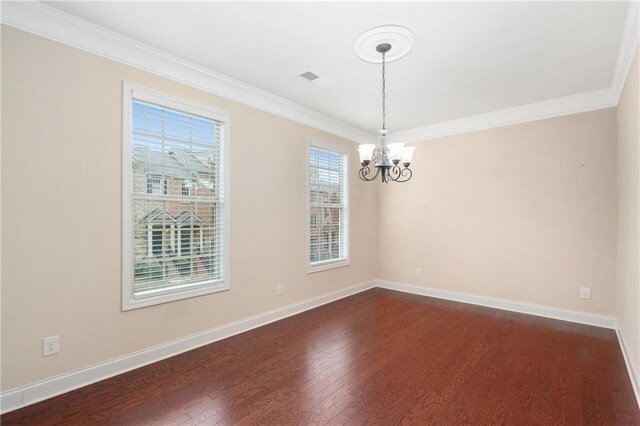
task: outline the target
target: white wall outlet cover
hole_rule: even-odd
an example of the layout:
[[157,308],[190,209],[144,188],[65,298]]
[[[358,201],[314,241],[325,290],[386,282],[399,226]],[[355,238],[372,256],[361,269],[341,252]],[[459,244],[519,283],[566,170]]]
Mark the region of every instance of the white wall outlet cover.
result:
[[42,339],[42,356],[50,356],[59,353],[59,336],[49,336],[51,337],[46,337]]
[[585,287],[581,287],[580,290],[580,298],[588,300],[591,299],[591,288]]
[[423,276],[423,269],[421,267],[417,267],[419,268],[416,268],[416,276],[421,277]]

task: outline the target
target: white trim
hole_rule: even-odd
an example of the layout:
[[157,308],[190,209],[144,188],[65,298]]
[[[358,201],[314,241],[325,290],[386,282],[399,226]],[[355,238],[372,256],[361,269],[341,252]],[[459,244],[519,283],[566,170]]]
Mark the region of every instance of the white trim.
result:
[[[640,38],[640,3],[636,1],[631,1],[630,3],[620,48],[615,72],[611,87],[614,91],[616,95],[616,106],[622,94],[636,49]],[[640,408],[640,372],[635,371],[633,362],[627,351],[625,342],[622,331],[619,327],[616,327],[616,332],[620,346],[634,392],[638,406]]]
[[5,413],[12,410],[31,404],[29,403],[24,403],[23,398],[23,393],[22,389],[14,389],[0,394],[0,413]]
[[2,412],[5,413],[105,379],[182,353],[253,329],[355,294],[373,288],[376,282],[370,281],[307,300],[289,305],[189,336],[139,351],[85,368],[64,374],[45,380],[4,392],[0,396]]
[[640,36],[640,3],[636,1],[629,2],[627,15],[615,71],[611,86],[616,95],[616,106],[622,93],[635,51],[637,47]]
[[635,393],[640,406],[640,390],[629,360],[621,333],[616,328],[615,318],[536,305],[423,287],[407,284],[377,280],[363,283],[237,321],[199,333],[139,351],[85,368],[4,392],[0,396],[1,413],[5,413],[105,379],[179,354],[303,312],[375,287],[466,303],[561,320],[602,327],[616,330]]
[[422,141],[457,134],[465,133],[567,115],[597,110],[617,106],[640,36],[640,3],[632,0],[629,5],[616,65],[612,82],[610,87],[578,94],[476,115],[390,133],[387,138],[389,143],[396,142],[408,143]]
[[318,112],[239,81],[230,77],[145,44],[40,2],[15,2],[2,2],[2,23],[46,38],[85,51],[212,93],[356,142],[369,142],[374,139],[374,135]]
[[472,295],[467,293],[455,292],[425,287],[402,283],[385,281],[377,281],[377,287],[414,294],[478,305],[499,309],[567,321],[612,329],[616,328],[616,318],[550,307],[511,301],[483,296]]
[[638,406],[640,408],[640,375],[637,374],[634,369],[629,354],[628,354],[621,329],[617,326],[616,332],[621,350],[623,355],[624,359],[635,395]]
[[640,4],[636,1],[630,1],[626,20],[611,86],[606,88],[531,104],[465,117],[392,133],[387,137],[389,142],[415,142],[463,133],[470,132],[549,118],[614,107],[618,104],[640,36]]
[[[320,262],[315,263],[317,264],[312,265],[308,263],[307,273],[310,274],[328,270],[342,267],[350,265],[350,261],[347,257],[347,259],[337,259],[328,261]],[[307,257],[308,262],[309,257]]]
[[[260,109],[359,143],[377,143],[375,135],[318,112],[160,50],[40,2],[13,2],[2,2],[2,23],[151,73]],[[640,23],[638,2],[630,1],[629,7],[613,79],[610,87],[583,93],[457,119],[390,133],[387,142],[415,142],[450,135],[464,133],[617,106],[638,40]]]
[[132,124],[131,120],[132,112],[131,101],[133,89],[128,82],[123,81],[122,88],[122,134],[120,144],[122,148],[121,169],[122,182],[121,195],[122,210],[121,211],[121,220],[122,224],[121,233],[122,262],[121,277],[121,287],[122,291],[121,298],[122,310],[128,309],[129,301],[132,297],[128,296],[133,294],[131,282],[133,269],[132,258],[134,244],[133,235],[131,188],[133,188],[132,143],[124,143],[131,140],[131,134]]
[[128,96],[129,100],[136,99],[140,100],[193,115],[225,123],[230,123],[230,114],[226,111],[219,110],[207,105],[201,104],[188,99],[182,98],[164,92],[141,86],[124,80],[123,84],[125,92]]
[[[230,159],[230,134],[231,120],[230,113],[152,89],[137,85],[123,80],[122,155],[122,310],[125,311],[228,290],[230,289],[230,203],[229,199]],[[131,201],[133,176],[132,167],[131,121],[132,115],[131,103],[134,98],[217,121],[224,135],[220,140],[222,144],[222,179],[223,183],[221,200],[223,205],[223,280],[210,280],[156,294],[151,293],[137,298],[133,296],[133,278],[132,251],[134,246],[132,217],[131,213],[132,205]]]
[[579,94],[501,110],[428,125],[397,132],[390,132],[387,138],[389,143],[412,143],[456,134],[465,133],[515,124],[590,111],[617,106],[617,96],[611,88],[607,88]]
[[[307,273],[310,274],[351,265],[350,264],[351,255],[351,228],[352,224],[351,205],[351,183],[352,175],[349,170],[350,164],[350,150],[342,145],[308,137],[306,147],[306,217],[306,257]],[[346,208],[347,218],[346,241],[343,246],[346,251],[346,257],[318,262],[312,265],[310,261],[310,245],[311,241],[310,222],[310,185],[309,162],[309,151],[311,146],[330,151],[344,156],[343,172],[346,179],[345,180]]]

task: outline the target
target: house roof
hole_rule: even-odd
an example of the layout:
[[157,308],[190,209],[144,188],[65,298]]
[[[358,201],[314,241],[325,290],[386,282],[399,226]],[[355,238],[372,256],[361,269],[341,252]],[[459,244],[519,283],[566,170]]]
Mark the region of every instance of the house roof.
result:
[[165,211],[159,208],[156,208],[146,215],[143,220],[147,223],[174,223],[175,219]]
[[184,211],[183,211],[175,220],[177,224],[181,224],[186,222],[190,219],[191,223],[200,225],[205,223],[198,215],[192,212]]
[[146,215],[143,219],[146,223],[157,224],[170,224],[174,223],[180,225],[188,223],[186,222],[197,225],[204,225],[206,222],[200,218],[197,214],[188,211],[184,211],[175,218],[161,208],[156,208]]
[[200,152],[174,148],[170,148],[169,153],[172,156],[184,166],[201,173],[210,173],[214,170],[209,162],[209,154],[205,152]]
[[204,152],[195,152],[183,149],[169,148],[166,152],[138,146],[134,146],[132,156],[134,166],[145,167],[145,174],[154,175],[166,176],[184,180],[189,180],[198,178],[200,173],[213,173],[214,171],[208,160],[209,160],[208,154]]

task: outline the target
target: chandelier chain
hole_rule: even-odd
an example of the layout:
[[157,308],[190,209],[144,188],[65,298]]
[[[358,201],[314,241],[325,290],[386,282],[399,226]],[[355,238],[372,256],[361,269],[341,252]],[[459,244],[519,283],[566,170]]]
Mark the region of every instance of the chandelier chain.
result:
[[386,126],[385,122],[386,120],[386,104],[385,106],[386,101],[385,88],[386,90],[385,68],[385,53],[387,52],[382,52],[382,130],[386,130]]

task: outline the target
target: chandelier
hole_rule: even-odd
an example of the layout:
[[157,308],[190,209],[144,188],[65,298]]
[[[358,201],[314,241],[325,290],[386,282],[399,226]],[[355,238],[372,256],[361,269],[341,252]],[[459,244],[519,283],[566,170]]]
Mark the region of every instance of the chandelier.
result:
[[[398,42],[399,48],[391,60],[399,59],[408,53],[413,44],[413,34],[406,28],[395,25],[386,25],[373,28],[363,33],[356,41],[355,49],[360,58],[369,62],[381,62],[382,66],[382,127],[380,131],[380,140],[379,145],[371,144],[361,144],[358,149],[360,156],[361,168],[359,172],[360,179],[367,181],[373,181],[380,175],[382,182],[406,182],[413,176],[410,167],[415,146],[406,146],[402,143],[386,143],[387,130],[386,125],[386,80],[385,76],[387,57],[392,48],[391,42]],[[374,46],[381,59],[371,56],[371,49]],[[373,163],[376,170],[375,174],[369,165]]]

